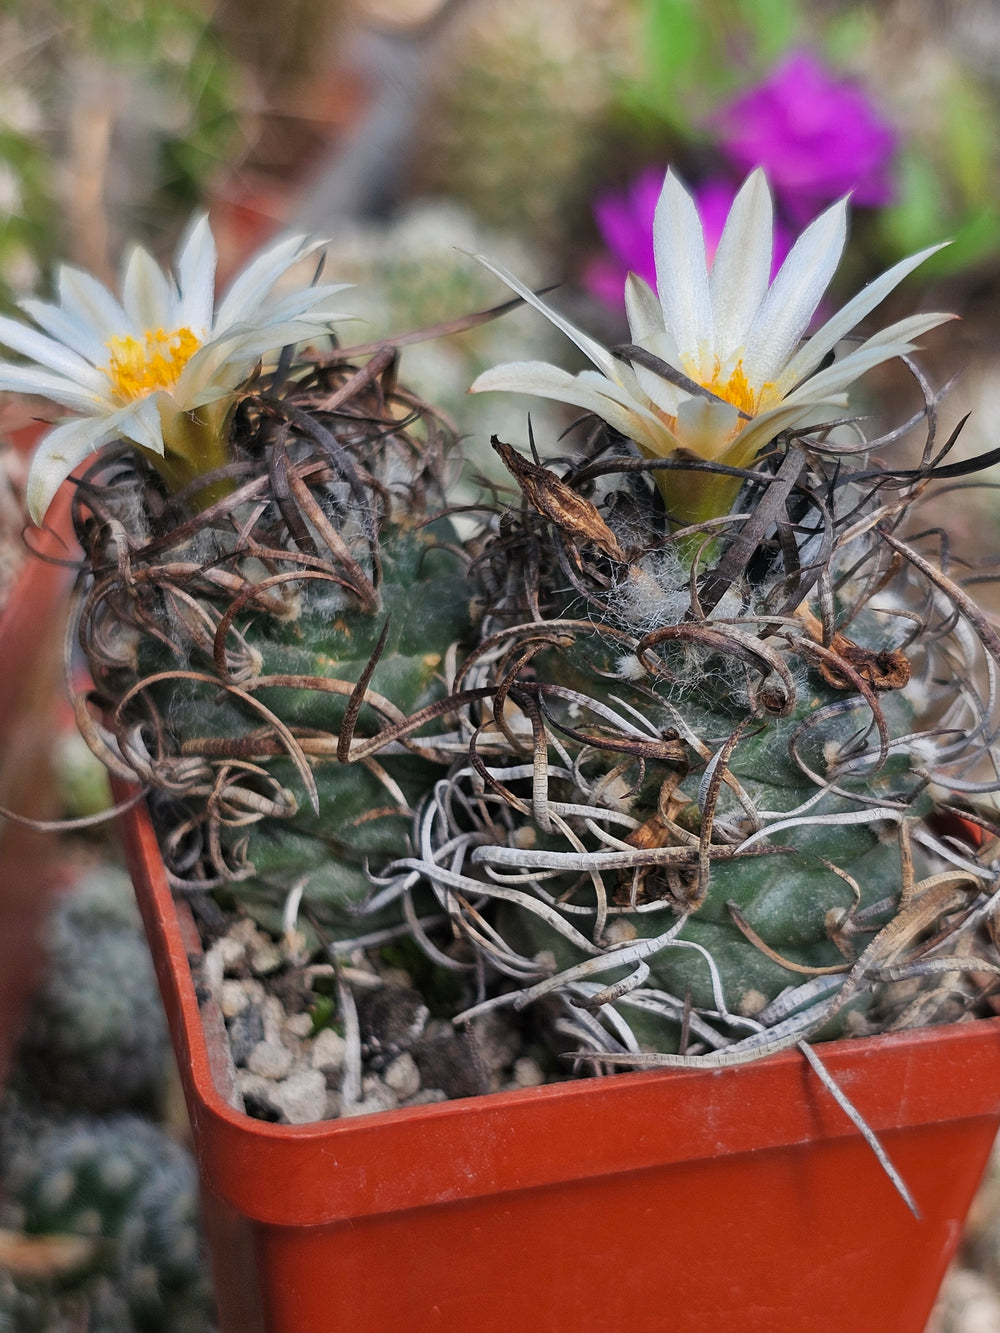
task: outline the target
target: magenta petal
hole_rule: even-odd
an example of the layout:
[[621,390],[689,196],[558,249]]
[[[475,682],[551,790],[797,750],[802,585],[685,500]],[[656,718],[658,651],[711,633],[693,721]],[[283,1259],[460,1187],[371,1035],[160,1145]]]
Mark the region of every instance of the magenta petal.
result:
[[648,168],[622,193],[609,193],[598,198],[593,205],[594,218],[608,252],[592,262],[583,275],[583,281],[588,290],[612,307],[622,307],[625,281],[629,272],[635,272],[655,288],[655,268],[652,237],[653,219],[665,172],[662,168]]
[[619,263],[604,254],[595,258],[588,263],[582,275],[582,281],[584,288],[609,307],[614,308],[623,306],[624,302],[623,292],[627,273]]
[[859,86],[833,76],[810,52],[795,52],[782,61],[763,83],[741,95],[720,112],[714,121],[721,148],[733,165],[744,173],[762,165],[789,216],[798,223],[809,219],[827,204],[849,192],[857,204],[879,207],[893,199],[892,163],[897,138]]
[[652,232],[653,217],[663,182],[664,170],[660,168],[648,168],[621,194],[608,194],[596,200],[593,207],[595,219],[606,247],[621,269],[623,287],[625,275],[630,271],[638,274],[651,284],[655,283]]

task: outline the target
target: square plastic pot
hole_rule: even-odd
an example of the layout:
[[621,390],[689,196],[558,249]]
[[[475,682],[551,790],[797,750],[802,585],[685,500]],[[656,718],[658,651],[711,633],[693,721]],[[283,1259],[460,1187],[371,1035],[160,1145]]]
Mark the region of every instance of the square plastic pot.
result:
[[[31,819],[48,819],[56,814],[52,760],[56,708],[62,672],[65,605],[72,572],[66,563],[75,548],[69,514],[69,493],[62,492],[49,511],[46,528],[32,535],[32,549],[0,613],[0,804]],[[0,819],[0,1085],[4,1080],[41,967],[40,930],[59,879],[58,846],[55,836]]]
[[185,1089],[205,1195],[206,1219],[224,1333],[441,1333],[578,1333],[582,1329],[685,1333],[734,1328],[744,1333],[922,1333],[990,1152],[1000,1118],[1000,1020],[985,1020],[879,1038],[828,1043],[821,1048],[826,1067],[878,1135],[917,1200],[922,1219],[912,1216],[858,1132],[797,1051],[729,1070],[625,1074],[303,1126],[261,1124],[237,1110],[227,1092],[221,1015],[209,1006],[200,1013],[188,960],[199,948],[190,918],[174,904],[146,812],[136,807],[123,821],[124,841],[156,963]]

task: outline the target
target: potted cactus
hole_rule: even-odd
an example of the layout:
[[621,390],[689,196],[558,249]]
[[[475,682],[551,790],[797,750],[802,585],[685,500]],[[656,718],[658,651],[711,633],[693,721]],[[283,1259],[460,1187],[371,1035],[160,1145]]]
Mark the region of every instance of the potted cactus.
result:
[[[758,172],[742,187],[710,269],[691,199],[668,175],[656,219],[659,292],[629,279],[630,343],[606,350],[498,269],[516,295],[555,322],[596,366],[577,374],[529,361],[486,371],[472,388],[544,394],[588,413],[574,458],[556,464],[495,440],[517,498],[455,512],[456,458],[449,424],[397,382],[395,349],[278,351],[323,335],[331,285],[278,292],[276,282],[310,247],[287,238],[253,262],[215,306],[211,233],[200,218],[184,238],[172,281],[139,249],[126,263],[122,305],[79,273],[63,276],[61,304],[28,308],[41,333],[4,320],[0,340],[37,363],[0,367],[0,387],[43,391],[88,415],[57,427],[36,453],[29,499],[39,519],[70,468],[106,444],[77,485],[73,505],[90,567],[77,612],[94,686],[88,733],[120,784],[142,784],[149,812],[130,811],[124,832],[185,1082],[206,1194],[223,1326],[230,1329],[662,1326],[665,1293],[678,1329],[727,1316],[756,1329],[891,1327],[922,1329],[1000,1119],[999,1036],[985,1000],[1000,970],[994,941],[995,827],[974,800],[997,785],[988,765],[1000,640],[926,540],[900,528],[933,479],[955,471],[935,445],[934,394],[924,397],[925,452],[912,464],[885,462],[894,437],[867,440],[846,390],[949,317],[915,314],[838,355],[845,337],[930,251],[899,263],[808,337],[804,336],[845,244],[846,207],[839,203],[810,225],[770,284],[770,192]],[[301,1079],[340,1120],[261,1124],[243,1110],[255,1085],[232,1063],[238,1012],[225,981],[224,912],[244,913],[271,933],[275,983],[343,1047],[337,1074],[314,1064]],[[462,1060],[482,1053],[491,1025],[536,1051],[546,1085],[364,1115],[405,1057],[437,1092]],[[377,1029],[369,1012],[420,984],[406,1022]],[[858,1214],[878,1209],[877,1241],[858,1246]],[[594,1237],[608,1263],[594,1281]]]

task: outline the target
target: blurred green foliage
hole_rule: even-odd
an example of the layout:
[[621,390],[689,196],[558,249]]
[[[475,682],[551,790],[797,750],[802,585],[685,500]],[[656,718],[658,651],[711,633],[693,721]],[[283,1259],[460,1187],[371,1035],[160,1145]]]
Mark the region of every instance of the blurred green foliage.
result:
[[763,71],[800,38],[802,26],[801,6],[793,0],[642,0],[640,24],[640,62],[638,78],[620,84],[620,106],[653,131],[665,127],[688,139],[707,135],[700,125],[711,110],[745,83],[748,73]]
[[[134,158],[142,164],[128,229],[142,231],[144,223],[162,228],[174,216],[184,216],[203,195],[206,180],[228,156],[238,130],[239,70],[213,25],[209,7],[194,0],[5,0],[0,16],[0,70],[4,79],[0,99],[0,305],[9,306],[16,295],[44,276],[56,256],[72,251],[64,220],[73,214],[65,194],[75,180],[71,162],[82,81],[116,92],[112,136],[142,136]],[[120,178],[127,174],[131,161],[112,139],[113,165]],[[128,181],[118,188],[128,198]]]
[[8,119],[9,111],[4,98],[0,97],[0,307],[9,308],[12,302],[12,289],[31,285],[39,265],[52,254],[55,243],[57,210],[53,195],[51,163],[43,144],[31,129],[19,127],[16,120]]
[[[659,143],[666,152],[711,150],[710,114],[733,96],[763,78],[782,56],[797,47],[810,49],[834,68],[850,68],[856,56],[887,37],[885,12],[867,3],[821,5],[802,0],[639,0],[640,61],[635,75],[618,83],[616,113],[649,150]],[[896,164],[897,201],[879,211],[876,224],[865,232],[878,264],[950,237],[952,244],[927,263],[928,274],[956,273],[995,259],[1000,250],[1000,107],[995,87],[975,72],[934,28],[931,14],[921,39],[934,50],[934,86],[926,88],[918,124],[905,97],[896,98],[897,86],[905,82],[907,54],[900,54],[895,71],[890,60],[877,89],[870,90],[901,136]]]
[[880,218],[881,233],[892,251],[909,252],[940,239],[950,237],[952,244],[929,261],[928,273],[961,272],[997,255],[1000,250],[1000,175],[998,171],[1000,116],[995,100],[968,76],[955,70],[949,80],[938,108],[938,134],[903,142],[898,161],[899,196],[896,204],[884,210]]

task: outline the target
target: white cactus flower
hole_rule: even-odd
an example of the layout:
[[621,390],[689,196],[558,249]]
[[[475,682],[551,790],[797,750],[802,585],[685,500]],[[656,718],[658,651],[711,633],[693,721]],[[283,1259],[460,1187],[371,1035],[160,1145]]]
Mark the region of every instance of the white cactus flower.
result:
[[320,307],[346,284],[311,285],[276,294],[275,287],[290,268],[324,243],[299,236],[286,236],[258,254],[235,279],[217,306],[215,302],[216,247],[206,215],[195,215],[178,248],[173,276],[166,275],[145,249],[133,246],[123,265],[120,301],[90,274],[64,265],[57,274],[57,304],[29,298],[21,306],[37,328],[0,316],[0,343],[27,360],[0,363],[0,390],[43,396],[80,415],[55,426],[42,440],[33,459],[28,482],[28,511],[39,524],[61,482],[92,452],[115,439],[128,439],[159,458],[164,473],[179,485],[227,461],[225,430],[234,395],[263,356],[324,332],[334,316]]
[[[495,367],[478,376],[470,391],[505,390],[555,399],[590,411],[632,440],[648,458],[693,458],[744,468],[782,431],[848,405],[845,391],[864,371],[915,348],[912,340],[954,316],[940,313],[917,314],[891,325],[820,369],[827,355],[897,284],[940,246],[931,247],[901,261],[873,281],[809,338],[802,340],[840,260],[847,236],[847,200],[834,204],[806,228],[770,282],[773,221],[771,194],[761,169],[749,175],[732,205],[713,263],[709,264],[696,204],[671,170],[667,174],[654,218],[654,250],[659,294],[635,274],[629,274],[624,291],[632,345],[613,354],[548,306],[515,277],[482,256],[474,256],[563,331],[597,367],[573,375],[551,364],[519,361]],[[739,480],[695,471],[660,470],[656,479],[675,524],[691,523],[727,511],[739,488]]]

